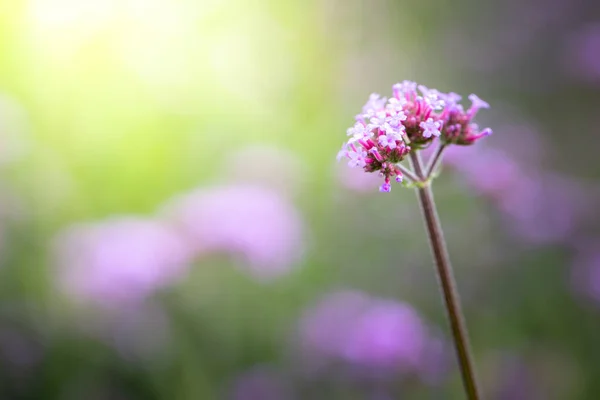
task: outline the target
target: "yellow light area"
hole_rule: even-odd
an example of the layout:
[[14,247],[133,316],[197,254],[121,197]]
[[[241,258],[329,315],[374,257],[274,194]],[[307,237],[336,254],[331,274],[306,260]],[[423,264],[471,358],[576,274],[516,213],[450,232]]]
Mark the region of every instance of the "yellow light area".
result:
[[264,4],[248,5],[239,0],[222,1],[126,0],[30,0],[27,9],[27,17],[34,45],[40,55],[64,71],[75,71],[82,83],[95,80],[105,67],[116,68],[123,73],[132,73],[145,84],[152,95],[168,104],[190,104],[189,91],[223,91],[225,95],[259,108],[279,91],[286,90],[294,65],[294,47],[283,27],[267,15]]
[[[213,175],[212,169],[222,168],[215,158],[219,153],[260,141],[280,143],[293,137],[296,124],[289,116],[293,115],[299,82],[314,77],[302,74],[318,43],[306,34],[312,21],[295,15],[293,7],[263,1],[225,0],[23,0],[14,10],[19,23],[15,24],[18,82],[13,85],[23,92],[32,116],[32,136],[38,147],[31,152],[32,168],[41,181],[55,182],[52,171],[65,171],[74,187],[70,192],[74,202],[100,210],[119,210],[129,204],[137,206],[151,204],[177,188],[192,184]],[[9,58],[1,66],[13,67]]]

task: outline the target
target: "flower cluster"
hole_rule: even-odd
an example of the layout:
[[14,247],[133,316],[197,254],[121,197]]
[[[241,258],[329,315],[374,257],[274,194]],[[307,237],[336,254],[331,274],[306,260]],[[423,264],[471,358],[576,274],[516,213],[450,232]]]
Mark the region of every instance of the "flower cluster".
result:
[[393,95],[390,99],[372,94],[360,113],[355,117],[356,123],[347,130],[348,141],[344,143],[338,155],[338,161],[342,158],[347,158],[349,167],[360,167],[366,172],[378,172],[384,181],[379,190],[388,193],[391,189],[391,178],[402,183],[403,175],[398,164],[412,151],[416,151],[428,146],[437,138],[444,144],[470,145],[480,138],[490,135],[492,131],[488,128],[480,131],[473,119],[480,108],[489,108],[488,104],[473,94],[468,97],[473,104],[466,112],[460,103],[461,97],[455,93],[443,93],[409,81],[393,85]]
[[[473,123],[473,119],[479,110],[483,108],[489,108],[489,104],[474,94],[470,94],[469,99],[472,103],[471,107],[465,112],[462,106],[453,102],[449,103],[440,117],[443,124],[441,135],[441,140],[447,144],[470,145],[479,139],[493,134],[491,128],[486,128],[480,131],[477,124]],[[452,93],[447,97],[454,95],[458,101],[461,97]]]

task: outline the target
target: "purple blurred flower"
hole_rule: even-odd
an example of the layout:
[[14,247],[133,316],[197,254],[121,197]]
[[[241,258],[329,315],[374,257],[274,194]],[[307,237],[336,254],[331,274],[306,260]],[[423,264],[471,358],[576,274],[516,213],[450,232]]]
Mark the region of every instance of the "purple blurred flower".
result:
[[530,243],[539,244],[557,243],[569,239],[586,216],[589,209],[590,201],[583,186],[573,179],[548,172],[539,171],[531,166],[519,161],[507,152],[498,149],[481,146],[475,150],[467,148],[451,148],[447,150],[444,161],[449,165],[460,172],[460,176],[477,192],[489,198],[506,217],[505,221],[512,231]]
[[565,51],[561,56],[564,61],[564,65],[568,72],[581,79],[588,82],[600,84],[600,24],[594,24],[585,26],[571,35],[565,44]]
[[582,187],[573,179],[549,173],[539,175],[521,176],[510,189],[498,197],[498,206],[503,213],[511,217],[510,226],[524,239],[531,243],[538,244],[548,244],[569,241],[587,214],[588,206],[588,199]]
[[281,376],[274,370],[266,366],[257,366],[245,372],[237,378],[230,389],[228,399],[233,400],[289,400],[293,399],[289,386]]
[[189,252],[184,242],[173,230],[156,221],[134,217],[119,217],[96,223],[75,225],[59,234],[54,245],[54,249],[59,272],[58,277],[60,286],[71,296],[79,300],[94,302],[99,305],[120,307],[124,304],[136,303],[157,290],[173,282],[185,272]]
[[224,252],[242,257],[244,268],[259,280],[269,280],[282,275],[300,261],[305,249],[305,231],[303,222],[297,210],[279,193],[263,187],[247,185],[233,185],[199,190],[176,198],[166,208],[167,217],[176,223],[187,237],[198,255],[210,252]]
[[480,146],[479,148],[469,147],[462,148],[456,147],[448,148],[444,156],[444,162],[458,171],[468,184],[475,188],[481,193],[487,196],[494,198],[510,188],[519,178],[520,170],[520,166],[505,152]]
[[342,361],[352,366],[363,367],[381,372],[398,371],[427,375],[431,366],[431,360],[427,351],[430,344],[440,344],[431,337],[426,326],[414,309],[405,303],[371,297],[363,293],[351,291],[340,291],[327,296],[314,307],[307,311],[300,323],[300,338],[304,352],[325,360]]
[[390,367],[400,361],[403,367],[413,369],[419,367],[426,339],[425,329],[419,317],[413,309],[406,305],[382,300],[373,303],[355,320],[351,331],[347,333],[346,341],[343,351],[343,357],[352,362],[360,364],[371,365],[377,367]]

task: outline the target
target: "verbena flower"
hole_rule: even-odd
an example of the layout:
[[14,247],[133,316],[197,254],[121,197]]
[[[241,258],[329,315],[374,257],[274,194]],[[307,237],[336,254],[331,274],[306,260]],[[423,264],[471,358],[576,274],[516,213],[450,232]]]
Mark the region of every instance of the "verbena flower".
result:
[[573,77],[582,81],[596,85],[600,84],[600,23],[596,22],[579,28],[574,33],[570,34],[564,45],[565,50],[562,58],[564,61],[564,66],[567,72],[573,75]]
[[472,93],[468,98],[472,103],[471,107],[465,112],[462,106],[456,103],[450,103],[444,110],[442,117],[443,127],[441,133],[441,140],[446,144],[469,145],[474,143],[479,139],[491,135],[492,131],[489,127],[479,131],[478,125],[473,122],[474,117],[480,109],[489,108],[489,104]]
[[[261,281],[268,281],[283,275],[297,265],[304,255],[306,234],[304,222],[299,212],[289,200],[278,192],[262,186],[241,184],[239,185],[227,185],[193,191],[176,197],[165,206],[165,218],[177,226],[194,250],[194,255],[199,257],[207,254],[222,253],[233,256],[240,262],[240,266],[255,278]],[[358,156],[354,159],[359,162]]]
[[509,137],[506,146],[510,146],[511,136],[518,139],[526,151],[518,158],[515,153],[519,149],[483,146],[477,148],[469,147],[456,147],[447,151],[444,160],[447,166],[460,172],[460,176],[470,188],[491,201],[502,215],[502,221],[516,238],[521,241],[536,245],[568,243],[572,240],[578,228],[588,218],[593,209],[594,197],[584,183],[574,179],[534,167],[531,162],[532,158],[541,157],[536,154],[542,146],[531,132],[519,130],[514,133],[503,130],[503,137]]
[[[417,374],[424,378],[429,377],[432,364],[430,348],[439,346],[439,342],[433,338],[429,329],[417,312],[408,304],[391,300],[372,297],[361,292],[345,290],[329,294],[307,311],[300,323],[300,340],[303,346],[303,353],[323,362],[341,362],[351,367],[374,368],[376,373],[399,372]],[[438,364],[442,361],[440,357]]]
[[189,250],[183,239],[167,226],[153,220],[136,217],[118,217],[95,223],[74,225],[59,234],[54,248],[58,270],[59,285],[70,296],[81,301],[91,301],[97,305],[121,308],[125,304],[136,304],[157,290],[171,283],[187,271]]
[[348,165],[353,168],[358,167],[369,173],[376,172],[384,179],[379,191],[386,192],[391,191],[391,179],[403,182],[403,175],[398,165],[409,153],[425,148],[437,140],[444,144],[469,145],[492,133],[490,127],[480,130],[473,120],[478,111],[490,105],[472,93],[469,97],[473,105],[466,111],[459,103],[461,96],[452,92],[446,94],[411,81],[394,84],[392,89],[393,95],[390,99],[372,93],[362,109],[362,113],[356,116],[356,123],[347,130],[348,141],[344,143],[337,156],[338,160],[345,158],[349,160]]

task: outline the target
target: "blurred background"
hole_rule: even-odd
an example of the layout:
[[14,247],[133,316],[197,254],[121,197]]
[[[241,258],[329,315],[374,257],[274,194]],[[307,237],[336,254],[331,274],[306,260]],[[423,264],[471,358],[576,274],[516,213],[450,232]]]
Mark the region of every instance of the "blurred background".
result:
[[346,131],[372,91],[389,97],[393,83],[407,79],[447,92],[476,93],[493,106],[478,117],[482,126],[492,126],[495,135],[471,147],[449,152],[435,191],[469,326],[479,376],[488,400],[597,399],[600,395],[600,224],[599,205],[600,8],[595,0],[421,1],[308,0],[303,2],[220,0],[0,0],[0,399],[61,399],[65,400],[194,399],[273,400],[302,399],[464,399],[431,259],[414,192],[396,187],[390,195],[378,194],[379,179],[334,161]]

